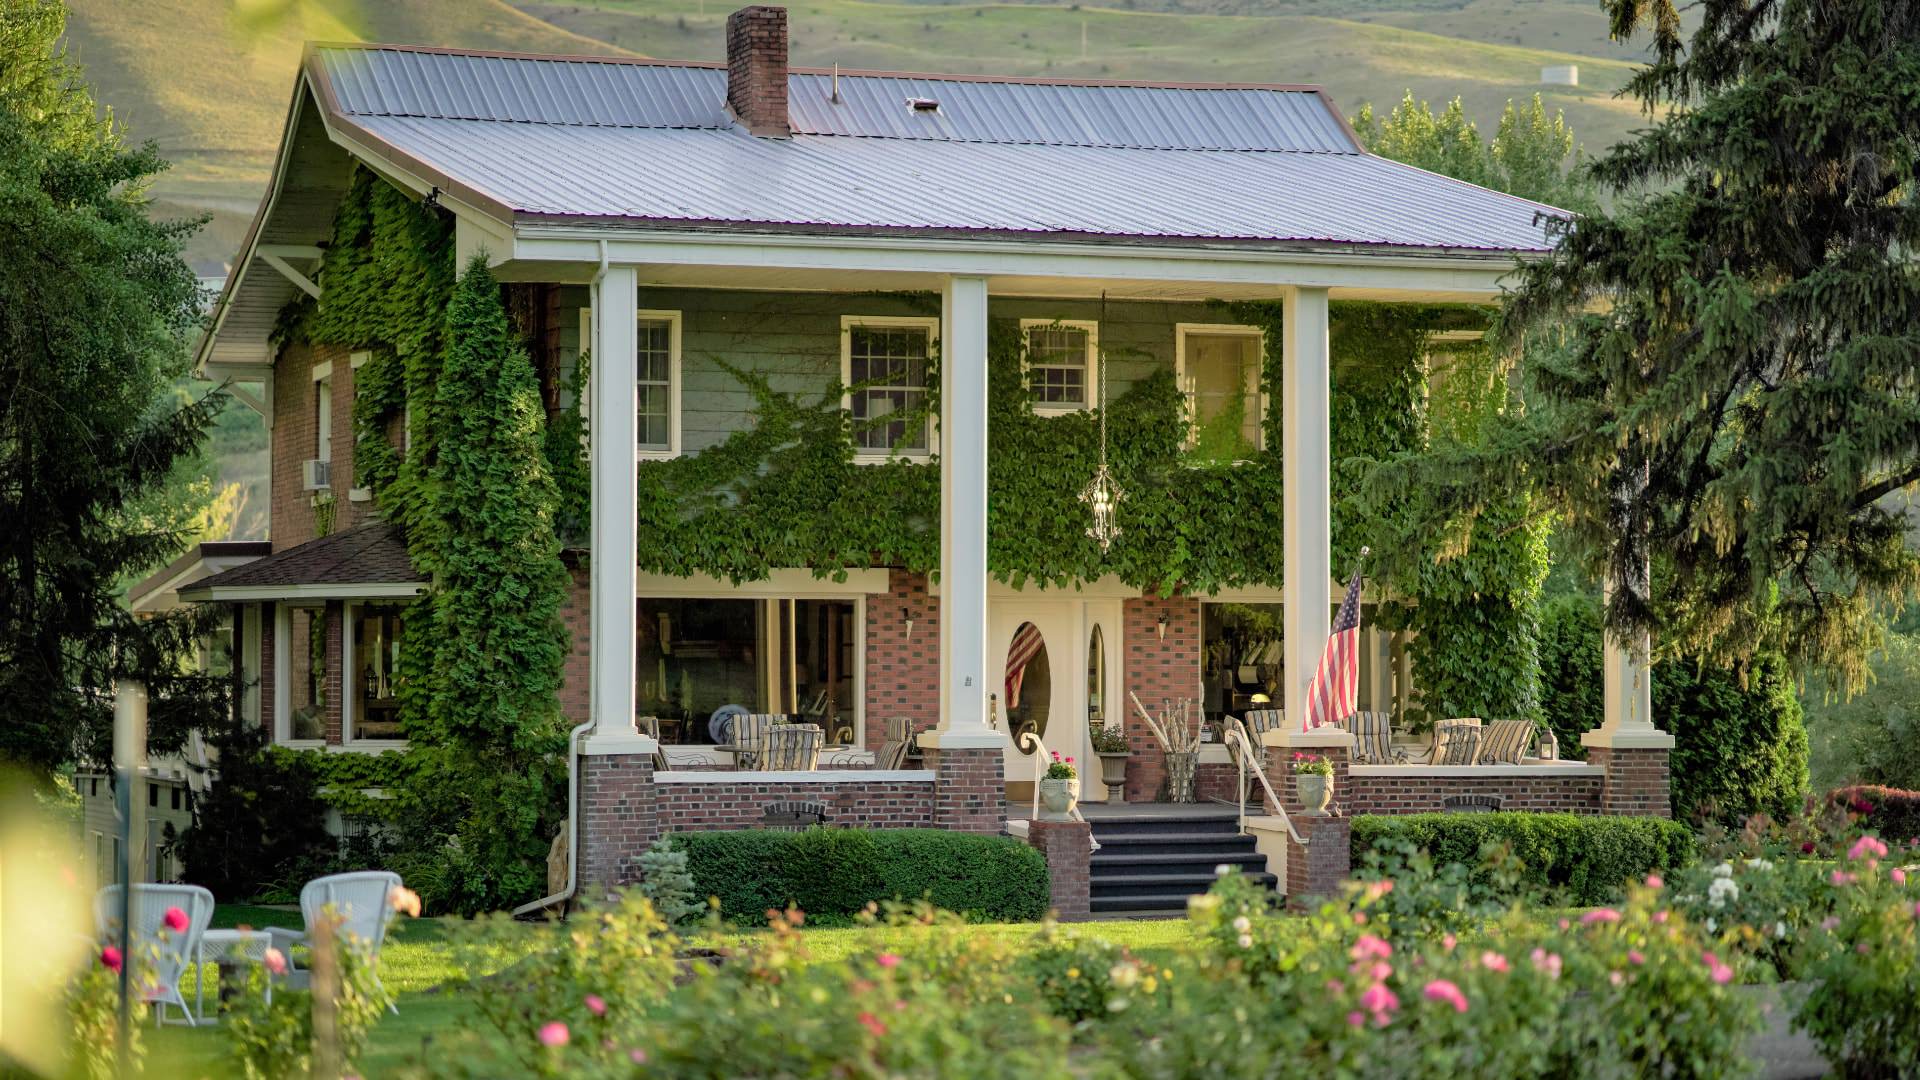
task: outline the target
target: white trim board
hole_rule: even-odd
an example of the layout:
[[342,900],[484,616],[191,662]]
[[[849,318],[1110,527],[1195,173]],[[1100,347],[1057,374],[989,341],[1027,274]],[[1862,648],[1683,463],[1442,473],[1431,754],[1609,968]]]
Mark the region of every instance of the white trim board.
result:
[[405,599],[417,596],[427,590],[426,582],[415,583],[319,584],[294,585],[216,586],[181,590],[182,599],[197,601],[248,601],[340,599]]
[[1605,776],[1606,769],[1597,765],[1573,762],[1561,763],[1533,763],[1517,765],[1494,764],[1459,766],[1401,765],[1349,765],[1349,775],[1359,778],[1385,778],[1418,779],[1435,778],[1498,781],[1509,779],[1524,779],[1566,777]]
[[728,770],[655,772],[655,784],[819,784],[896,782],[933,784],[937,774],[932,770],[901,770],[846,769],[806,771],[736,771]]
[[811,570],[803,568],[772,569],[765,580],[736,584],[705,574],[686,576],[640,573],[636,575],[636,596],[658,597],[797,599],[837,599],[889,592],[889,571],[885,568],[848,569],[845,581],[816,577]]

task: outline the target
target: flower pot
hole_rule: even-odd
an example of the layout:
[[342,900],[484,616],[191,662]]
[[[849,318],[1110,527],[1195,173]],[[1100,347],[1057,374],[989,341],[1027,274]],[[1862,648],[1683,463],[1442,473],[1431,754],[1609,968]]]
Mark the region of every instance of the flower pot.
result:
[[1296,792],[1302,803],[1305,816],[1321,817],[1328,816],[1327,808],[1331,800],[1333,788],[1333,777],[1318,773],[1295,773]]
[[1080,782],[1077,777],[1068,779],[1043,779],[1039,781],[1039,795],[1042,809],[1041,816],[1042,820],[1071,820],[1080,793]]
[[1107,797],[1109,801],[1121,801],[1124,797],[1123,790],[1126,778],[1127,765],[1130,758],[1130,751],[1099,752],[1101,764],[1101,782],[1108,788]]

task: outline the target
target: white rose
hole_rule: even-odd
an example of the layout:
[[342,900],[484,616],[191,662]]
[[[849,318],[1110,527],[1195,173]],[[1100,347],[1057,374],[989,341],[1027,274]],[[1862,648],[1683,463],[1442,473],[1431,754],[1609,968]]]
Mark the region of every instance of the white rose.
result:
[[1715,919],[1709,916],[1705,921],[1705,928],[1711,933],[1717,931],[1717,923]]
[[1787,934],[1787,928],[1783,921],[1776,922],[1775,930],[1776,938],[1784,939]]
[[1241,934],[1238,939],[1239,946],[1243,949],[1250,949],[1253,944],[1253,940],[1249,934]]
[[1246,934],[1250,932],[1251,922],[1245,915],[1235,918],[1232,924],[1235,931],[1241,934]]
[[1714,877],[1719,878],[1730,878],[1734,871],[1730,862],[1723,862],[1715,867],[1712,872]]

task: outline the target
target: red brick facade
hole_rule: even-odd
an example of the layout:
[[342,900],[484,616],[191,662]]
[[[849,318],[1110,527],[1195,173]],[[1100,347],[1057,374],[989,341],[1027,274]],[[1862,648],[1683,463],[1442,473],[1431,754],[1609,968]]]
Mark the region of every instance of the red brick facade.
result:
[[[1299,796],[1297,777],[1292,766],[1291,749],[1269,746],[1267,750],[1267,775],[1275,794],[1282,802],[1289,817],[1297,822],[1304,819],[1305,805]],[[1353,798],[1349,751],[1343,747],[1324,747],[1316,746],[1300,750],[1328,759],[1334,767],[1333,797],[1328,809],[1330,813],[1351,813],[1349,806]]]
[[311,376],[317,364],[331,363],[327,384],[330,390],[331,492],[334,533],[365,523],[374,513],[373,502],[351,500],[354,464],[353,387],[355,375],[349,350],[328,346],[290,345],[283,350],[275,367],[271,437],[270,536],[275,553],[319,537],[315,493],[304,489],[302,467],[316,455],[317,381]]
[[1303,818],[1295,818],[1295,826],[1307,843],[1304,847],[1287,837],[1287,848],[1285,892],[1289,907],[1300,909],[1311,908],[1320,901],[1337,895],[1351,870],[1351,824],[1349,819],[1341,817]]
[[920,781],[772,782],[669,782],[657,783],[658,825],[663,832],[708,831],[759,827],[769,804],[788,802],[825,804],[825,824],[832,827],[884,828],[923,828],[933,826],[933,780]]
[[1659,748],[1622,748],[1588,747],[1588,762],[1606,768],[1606,779],[1598,798],[1600,812],[1608,814],[1671,817],[1670,786],[1670,751]]
[[939,714],[939,686],[940,640],[938,599],[929,595],[926,576],[895,569],[890,571],[888,593],[867,595],[865,610],[866,683],[865,692],[866,746],[876,751],[884,739],[886,719],[897,716],[910,718],[915,733],[936,727]]
[[271,604],[247,605],[245,618],[258,618],[261,624],[259,632],[260,660],[258,677],[259,689],[258,695],[261,724],[271,739],[275,730],[275,703],[276,673],[275,631],[276,625],[275,606]]
[[624,884],[636,878],[636,858],[661,835],[658,799],[650,754],[588,755],[579,759],[578,828],[578,878],[581,883]]
[[1028,842],[1043,854],[1048,868],[1051,910],[1059,920],[1084,920],[1090,916],[1090,882],[1091,826],[1085,822],[1036,820],[1029,825]]
[[1004,755],[1000,749],[972,749],[942,750],[927,748],[926,753],[927,766],[935,771],[937,777],[933,823],[935,827],[977,833],[996,834],[1002,831],[1007,814],[1003,771]]
[[559,694],[561,712],[571,726],[590,720],[590,659],[591,643],[589,566],[587,553],[569,550],[564,555],[569,567],[570,587],[560,611],[560,618],[569,636],[570,643],[564,664]]
[[[1124,687],[1157,715],[1163,700],[1195,699],[1199,691],[1200,606],[1197,598],[1180,596],[1168,598],[1144,597],[1122,601]],[[1154,801],[1160,795],[1166,779],[1162,748],[1125,695],[1119,704],[1125,717],[1124,727],[1133,751],[1125,789],[1128,802]],[[1163,616],[1167,620],[1163,637],[1160,624]]]
[[1501,810],[1600,814],[1603,776],[1502,776],[1498,766],[1474,767],[1483,774],[1470,777],[1422,776],[1354,777],[1347,793],[1335,796],[1348,814],[1404,814],[1445,811],[1444,799],[1454,796],[1498,796]]
[[343,654],[344,634],[344,604],[339,601],[331,601],[326,604],[325,643],[326,670],[324,674],[325,692],[325,741],[330,745],[341,745],[343,741],[343,704],[345,659]]

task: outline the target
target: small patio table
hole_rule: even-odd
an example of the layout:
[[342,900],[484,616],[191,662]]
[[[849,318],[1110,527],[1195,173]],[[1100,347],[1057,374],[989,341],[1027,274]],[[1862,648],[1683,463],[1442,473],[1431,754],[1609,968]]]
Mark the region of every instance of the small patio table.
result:
[[[264,930],[210,929],[202,933],[196,958],[195,1014],[203,1016],[204,966],[211,961],[221,966],[223,978],[227,959],[236,949],[249,962],[264,964],[273,939],[271,934]],[[265,1000],[270,1005],[273,979],[269,971],[265,984]]]

